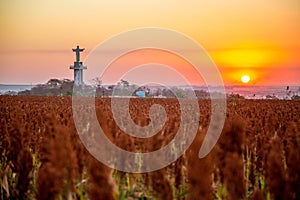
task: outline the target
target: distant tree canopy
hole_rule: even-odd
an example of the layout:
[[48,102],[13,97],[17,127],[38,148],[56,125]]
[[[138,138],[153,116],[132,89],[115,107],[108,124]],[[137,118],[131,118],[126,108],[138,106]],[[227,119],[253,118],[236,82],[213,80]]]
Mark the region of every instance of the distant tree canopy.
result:
[[227,94],[227,98],[232,99],[245,99],[245,97],[240,95],[241,94],[236,94],[232,93],[228,95]]
[[67,79],[58,80],[60,79],[50,79],[47,83],[43,84],[40,84],[34,87],[30,90],[27,90],[19,92],[18,95],[24,95],[29,96],[27,95],[40,96],[53,96],[70,95],[72,94],[73,86],[74,81]]
[[300,100],[300,96],[298,95],[294,95],[290,98],[293,100]]
[[118,81],[118,85],[122,86],[127,87],[130,85],[128,81],[121,79],[119,83]]
[[[85,85],[84,87],[89,94],[92,95],[104,97],[117,96],[137,96],[136,92],[145,92],[146,97],[156,97],[181,98],[188,98],[196,95],[197,98],[209,98],[210,96],[208,92],[203,90],[198,90],[192,91],[188,89],[185,89],[174,87],[170,89],[166,87],[157,88],[153,88],[146,86],[139,86],[132,84],[125,80],[121,80],[115,85],[103,86],[100,78],[94,78],[93,81],[94,85]],[[62,80],[53,78],[55,79],[51,79],[44,84],[40,84],[32,88],[32,89],[19,92],[18,95],[33,96],[67,96],[73,94],[73,89],[74,81],[67,79],[62,79]],[[239,98],[239,96],[233,96]],[[195,93],[192,95],[190,94]]]
[[98,77],[97,77],[93,79],[92,80],[94,84],[97,88],[101,87],[102,83],[102,80]]

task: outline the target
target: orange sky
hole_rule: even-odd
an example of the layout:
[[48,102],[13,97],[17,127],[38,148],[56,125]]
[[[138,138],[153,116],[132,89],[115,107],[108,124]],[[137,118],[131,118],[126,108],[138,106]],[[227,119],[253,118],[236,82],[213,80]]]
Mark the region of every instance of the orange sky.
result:
[[[241,84],[240,77],[247,73],[251,78],[250,84],[260,85],[281,84],[291,84],[300,85],[300,0],[247,0],[243,1],[235,0],[220,1],[216,0],[196,0],[192,1],[168,0],[161,1],[155,0],[129,0],[119,1],[115,0],[107,1],[96,0],[92,1],[67,0],[61,1],[51,0],[25,0],[21,1],[9,0],[1,0],[0,5],[0,84],[26,83],[42,83],[53,77],[62,78],[73,78],[73,72],[68,68],[74,62],[74,56],[71,50],[78,44],[88,50],[83,54],[83,58],[102,41],[120,32],[141,27],[161,27],[176,30],[194,39],[207,50],[217,65],[226,84]],[[186,73],[192,78],[193,73],[189,73],[190,69],[186,69]]]

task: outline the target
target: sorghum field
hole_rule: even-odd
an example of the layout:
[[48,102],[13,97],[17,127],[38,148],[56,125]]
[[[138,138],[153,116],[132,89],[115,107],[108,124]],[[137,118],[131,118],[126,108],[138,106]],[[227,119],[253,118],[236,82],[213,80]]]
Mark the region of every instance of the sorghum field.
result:
[[[117,171],[107,167],[93,158],[83,146],[77,134],[72,117],[72,97],[46,97],[0,96],[0,103],[0,152],[1,156],[0,171],[1,199],[129,199],[234,199],[300,199],[300,101],[280,100],[254,100],[232,99],[227,100],[227,115],[225,125],[219,141],[210,154],[201,160],[197,157],[210,120],[210,100],[199,100],[201,118],[197,135],[189,149],[175,162],[160,170],[149,173],[133,174]],[[180,107],[177,99],[130,99],[130,112],[133,119],[138,125],[147,125],[149,121],[149,109],[152,104],[157,103],[162,105],[166,110],[168,116],[166,124],[158,134],[149,139],[133,138],[121,131],[113,120],[110,105],[110,98],[96,98],[96,108],[99,122],[110,140],[119,147],[131,151],[141,151],[145,152],[159,149],[171,140],[179,127],[180,117]]]

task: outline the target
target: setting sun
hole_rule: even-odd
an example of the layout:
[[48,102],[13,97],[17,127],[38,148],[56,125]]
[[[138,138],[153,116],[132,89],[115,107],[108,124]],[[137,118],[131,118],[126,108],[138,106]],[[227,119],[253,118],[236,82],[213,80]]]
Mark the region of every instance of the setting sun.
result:
[[247,75],[245,75],[241,77],[241,81],[244,83],[248,83],[250,81],[250,77]]

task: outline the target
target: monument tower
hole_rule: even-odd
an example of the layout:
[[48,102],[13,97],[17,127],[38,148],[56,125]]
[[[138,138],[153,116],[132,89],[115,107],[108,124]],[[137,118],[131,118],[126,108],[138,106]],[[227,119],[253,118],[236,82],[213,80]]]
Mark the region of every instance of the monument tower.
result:
[[86,49],[80,49],[78,45],[76,49],[72,49],[76,54],[76,61],[74,62],[74,66],[69,66],[71,67],[69,68],[74,70],[74,84],[78,86],[84,85],[83,84],[83,70],[88,68],[85,66],[83,66],[82,62],[80,60],[80,52],[84,51]]

